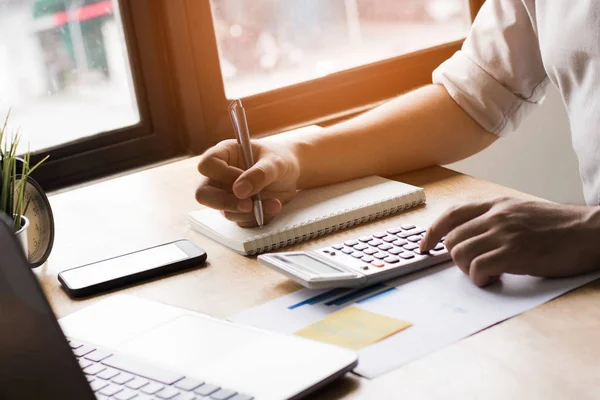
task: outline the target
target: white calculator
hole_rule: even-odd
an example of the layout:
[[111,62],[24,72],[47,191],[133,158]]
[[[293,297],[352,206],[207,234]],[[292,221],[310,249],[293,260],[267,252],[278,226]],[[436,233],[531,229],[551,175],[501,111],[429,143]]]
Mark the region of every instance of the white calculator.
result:
[[342,243],[316,250],[292,252],[269,253],[257,257],[260,262],[282,273],[306,287],[318,289],[346,287],[358,287],[367,286],[420,270],[451,259],[442,239],[431,252],[423,253],[419,250],[419,244],[426,230],[414,225],[403,225],[396,228],[351,240]]

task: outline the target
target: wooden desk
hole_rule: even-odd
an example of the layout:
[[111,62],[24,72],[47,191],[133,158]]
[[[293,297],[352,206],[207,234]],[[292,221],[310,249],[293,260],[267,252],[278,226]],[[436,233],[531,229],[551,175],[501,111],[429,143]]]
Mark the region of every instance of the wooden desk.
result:
[[[207,267],[128,289],[127,293],[224,318],[231,314],[299,289],[299,285],[260,265],[252,258],[243,257],[189,230],[186,218],[187,211],[199,208],[193,197],[197,181],[196,159],[190,159],[51,196],[56,222],[56,239],[52,256],[37,273],[56,313],[60,317],[86,306],[104,297],[83,301],[72,301],[61,290],[56,277],[61,270],[177,239],[188,238],[205,249],[210,257]],[[600,392],[600,284],[594,283],[554,301],[457,343],[420,360],[371,381],[350,375],[318,393],[312,398],[377,399],[415,398],[438,399],[599,399]],[[515,191],[441,168],[432,168],[400,176],[400,180],[426,188],[428,202],[424,207],[338,233],[301,245],[295,248],[322,246],[406,222],[428,225],[448,206],[467,201],[502,196],[531,197]]]

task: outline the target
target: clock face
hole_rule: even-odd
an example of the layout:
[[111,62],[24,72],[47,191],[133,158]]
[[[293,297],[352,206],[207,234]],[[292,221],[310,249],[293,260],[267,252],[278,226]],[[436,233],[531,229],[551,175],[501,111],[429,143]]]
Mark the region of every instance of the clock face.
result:
[[47,259],[50,254],[53,245],[54,237],[54,220],[49,201],[43,190],[35,180],[28,178],[25,193],[25,203],[27,206],[24,216],[29,219],[30,224],[27,231],[28,247],[28,260],[32,267],[37,267],[43,264]]

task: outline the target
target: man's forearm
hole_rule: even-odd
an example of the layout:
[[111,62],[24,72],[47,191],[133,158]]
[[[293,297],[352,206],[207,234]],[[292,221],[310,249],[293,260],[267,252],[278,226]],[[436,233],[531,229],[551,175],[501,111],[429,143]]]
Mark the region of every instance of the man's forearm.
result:
[[464,112],[453,100],[442,86],[430,85],[402,96],[355,118],[317,132],[299,136],[296,140],[295,148],[299,159],[301,172],[299,189],[327,184],[369,175],[377,175],[388,176],[433,165],[446,164],[465,158],[482,150],[494,142],[496,136],[487,132]]

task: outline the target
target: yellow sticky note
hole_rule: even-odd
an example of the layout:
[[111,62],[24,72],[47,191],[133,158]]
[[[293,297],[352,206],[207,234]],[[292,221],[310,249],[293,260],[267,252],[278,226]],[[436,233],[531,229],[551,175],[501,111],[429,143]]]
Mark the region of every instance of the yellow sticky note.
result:
[[358,350],[377,342],[385,338],[412,326],[410,322],[403,321],[354,307],[351,307],[332,314],[320,321],[298,331],[294,334],[307,338],[337,345],[351,349]]

